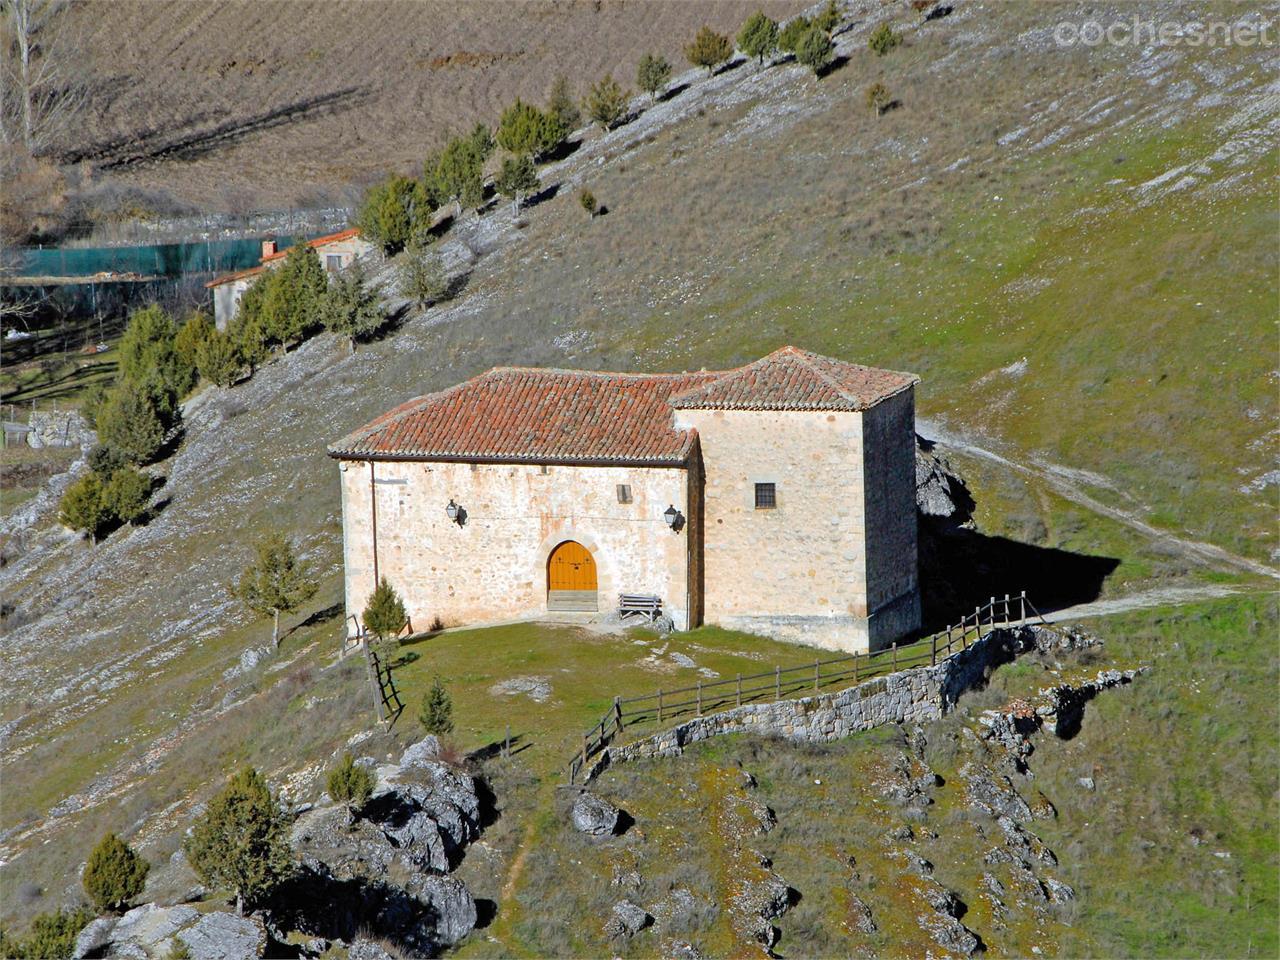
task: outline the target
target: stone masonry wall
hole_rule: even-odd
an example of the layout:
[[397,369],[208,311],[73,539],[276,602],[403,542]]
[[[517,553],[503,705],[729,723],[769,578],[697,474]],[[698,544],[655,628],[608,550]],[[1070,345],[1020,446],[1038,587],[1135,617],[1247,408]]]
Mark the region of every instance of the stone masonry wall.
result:
[[[403,596],[414,629],[426,629],[437,615],[447,625],[482,623],[540,615],[546,611],[546,563],[551,550],[563,540],[577,540],[591,551],[597,567],[600,609],[611,609],[619,592],[657,594],[679,630],[687,627],[688,583],[686,575],[688,526],[674,533],[661,517],[668,505],[687,510],[686,471],[674,468],[587,467],[535,465],[400,462],[378,462],[372,467],[376,481],[378,570]],[[350,460],[341,464],[347,613],[358,617],[374,588],[370,463]],[[466,510],[466,522],[461,527],[447,518],[445,508],[451,498]],[[630,484],[632,503],[618,503],[616,484]]]
[[886,399],[863,413],[867,607],[869,612],[869,640],[871,649],[880,649],[920,625],[915,488],[915,466],[914,393],[908,390]]
[[[832,649],[866,649],[865,623],[864,508],[862,469],[862,414],[854,413],[699,410],[677,410],[676,425],[698,429],[704,464],[704,615],[707,622]],[[768,511],[754,508],[754,489],[758,481],[776,484],[777,507]]]
[[1084,634],[1065,633],[1043,627],[1023,626],[997,629],[968,648],[933,666],[919,667],[876,678],[840,691],[806,698],[747,705],[693,719],[645,739],[607,749],[587,776],[593,776],[607,765],[645,757],[676,756],[689,744],[726,734],[747,733],[804,742],[829,742],[888,723],[921,722],[938,719],[955,704],[961,694],[979,684],[988,671],[1030,649],[1065,650],[1092,645],[1097,640]]

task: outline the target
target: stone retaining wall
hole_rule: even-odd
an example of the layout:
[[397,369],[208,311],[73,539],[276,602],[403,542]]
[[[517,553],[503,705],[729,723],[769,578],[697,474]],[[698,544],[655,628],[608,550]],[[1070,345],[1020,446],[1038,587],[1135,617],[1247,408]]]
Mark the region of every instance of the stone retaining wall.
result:
[[678,756],[688,744],[727,734],[750,733],[804,742],[829,742],[888,723],[935,721],[951,709],[961,694],[983,682],[994,668],[1029,650],[1069,650],[1093,645],[1099,641],[1085,634],[1027,625],[996,629],[965,650],[956,653],[935,666],[913,668],[876,678],[840,691],[803,698],[747,705],[693,719],[639,741],[607,748],[586,775],[588,780],[610,764],[647,757]]
[[97,441],[96,434],[78,411],[33,411],[30,416],[27,442],[32,448],[55,447],[92,447]]

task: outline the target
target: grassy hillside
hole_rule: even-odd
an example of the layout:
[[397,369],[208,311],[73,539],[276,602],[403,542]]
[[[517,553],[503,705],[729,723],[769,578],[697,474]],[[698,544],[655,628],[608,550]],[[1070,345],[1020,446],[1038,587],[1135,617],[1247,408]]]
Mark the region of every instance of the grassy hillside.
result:
[[[93,550],[46,522],[6,534],[0,589],[16,608],[5,621],[4,782],[0,800],[0,874],[6,915],[28,915],[74,896],[74,873],[87,845],[107,828],[138,834],[157,863],[171,854],[191,809],[227,769],[248,759],[304,798],[329,755],[369,728],[358,669],[331,665],[340,627],[338,483],[323,446],[396,403],[501,362],[665,371],[742,362],[786,342],[850,359],[921,372],[920,410],[957,437],[1017,461],[1022,471],[941,445],[970,478],[978,505],[976,547],[1016,544],[1117,561],[1099,588],[1107,598],[1172,585],[1213,583],[1251,591],[1272,581],[1188,551],[1178,539],[1207,540],[1258,564],[1276,549],[1275,220],[1275,107],[1259,50],[1060,50],[1045,39],[1053,22],[1084,7],[959,3],[950,17],[921,26],[905,6],[857,5],[839,44],[847,61],[820,81],[792,65],[743,65],[690,87],[605,137],[592,133],[571,156],[542,173],[549,195],[513,222],[505,205],[457,224],[442,248],[466,281],[456,302],[409,315],[393,333],[350,356],[336,338],[318,337],[232,390],[207,389],[186,406],[184,443],[164,467],[163,509],[145,529],[120,531]],[[267,635],[227,598],[225,587],[247,559],[251,532],[272,525],[290,532],[324,580],[306,625],[254,667],[239,664]],[[494,829],[491,897],[521,884],[507,874],[522,840],[553,821],[551,780],[517,756],[498,787],[532,804]],[[1160,737],[1171,775],[1192,777],[1203,809],[1223,811],[1231,795],[1196,772],[1238,708],[1212,699],[1197,702],[1211,720],[1186,743]],[[1187,626],[1188,645],[1230,647],[1256,666],[1238,680],[1247,704],[1275,685],[1267,632],[1228,616],[1209,635]],[[1081,910],[1118,910],[1114,936],[1099,913],[1084,932],[1104,947],[1158,936],[1102,873],[1112,865],[1101,859],[1087,876],[1100,893]],[[866,34],[885,18],[902,28],[907,43],[884,59],[865,51]],[[881,79],[903,103],[880,118],[864,107],[864,87]],[[1007,565],[969,570],[997,593],[1019,589]],[[392,149],[353,141],[352,152],[371,168],[392,162]],[[587,184],[611,212],[588,221],[573,195]],[[1115,762],[1144,777],[1139,746],[1113,744]],[[461,746],[482,746],[498,726],[468,723]],[[1107,633],[1152,640],[1144,619]],[[505,946],[531,942],[500,914]],[[458,700],[483,702],[493,681],[487,676]],[[377,756],[394,745],[376,733],[360,749]],[[1198,943],[1213,924],[1189,914]],[[1263,756],[1248,776],[1270,776]],[[430,660],[411,666],[428,683]]]

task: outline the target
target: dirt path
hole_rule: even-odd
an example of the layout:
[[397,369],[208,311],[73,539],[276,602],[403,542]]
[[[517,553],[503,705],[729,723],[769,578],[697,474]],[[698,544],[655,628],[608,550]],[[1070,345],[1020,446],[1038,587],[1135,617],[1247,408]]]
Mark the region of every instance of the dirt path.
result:
[[955,432],[939,422],[920,419],[918,423],[919,434],[941,446],[996,463],[1003,467],[1037,478],[1068,500],[1125,525],[1189,560],[1211,567],[1231,569],[1280,579],[1280,569],[1230,552],[1213,544],[1177,537],[1150,525],[1134,512],[1105,504],[1084,491],[1082,483],[1109,488],[1132,500],[1124,491],[1114,486],[1107,478],[1040,460],[1024,463],[1015,462]]
[[1169,605],[1177,605],[1218,598],[1246,592],[1234,587],[1219,585],[1207,585],[1195,587],[1167,587],[1154,589],[1118,598],[1095,601],[1070,607],[1044,614],[1042,618],[1049,622],[1061,622],[1115,614],[1129,611]]

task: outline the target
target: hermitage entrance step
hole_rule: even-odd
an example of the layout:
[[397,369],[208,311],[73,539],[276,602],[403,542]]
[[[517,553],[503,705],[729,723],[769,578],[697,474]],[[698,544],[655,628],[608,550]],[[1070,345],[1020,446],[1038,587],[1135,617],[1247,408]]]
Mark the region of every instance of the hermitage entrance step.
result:
[[581,544],[575,541],[564,541],[553,550],[547,562],[547,610],[552,611],[583,611],[590,612],[598,610],[596,563],[590,552]]

